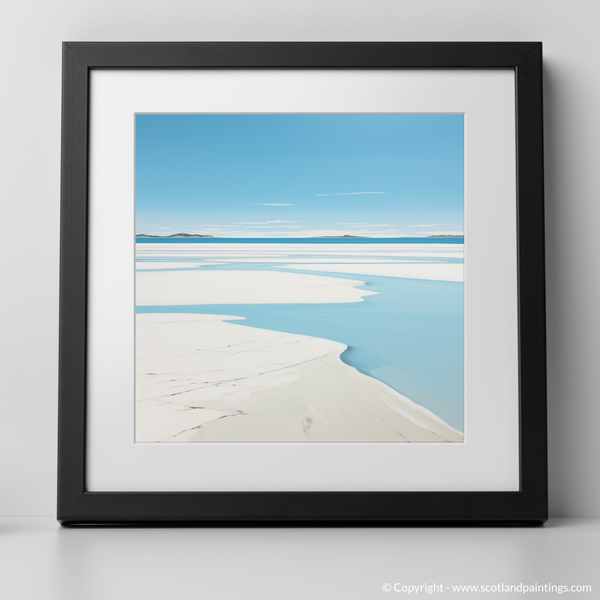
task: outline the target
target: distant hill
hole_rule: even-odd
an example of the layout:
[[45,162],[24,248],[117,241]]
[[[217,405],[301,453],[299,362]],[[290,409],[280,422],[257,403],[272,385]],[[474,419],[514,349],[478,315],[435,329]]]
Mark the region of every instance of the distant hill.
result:
[[359,238],[366,239],[366,236],[360,236],[346,235],[343,235],[339,236],[316,236],[318,237],[313,239],[326,239],[337,238],[335,239],[344,238]]
[[135,238],[156,238],[160,239],[175,238],[212,238],[215,236],[210,235],[192,234],[182,233],[179,233],[166,236],[151,235],[145,234],[136,234]]
[[429,238],[464,238],[464,235],[429,235],[431,236],[426,236]]

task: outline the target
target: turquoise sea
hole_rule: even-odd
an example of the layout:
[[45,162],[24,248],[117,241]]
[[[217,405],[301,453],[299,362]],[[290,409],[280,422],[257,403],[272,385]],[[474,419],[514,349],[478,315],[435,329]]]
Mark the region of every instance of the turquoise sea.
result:
[[[251,304],[136,307],[137,313],[187,313],[220,314],[244,317],[243,325],[329,339],[345,344],[349,348],[340,356],[343,361],[361,372],[385,383],[400,393],[431,410],[449,424],[462,432],[464,427],[464,283],[337,273],[284,268],[276,262],[237,263],[231,258],[227,264],[201,266],[201,270],[276,270],[365,281],[365,289],[378,293],[363,298],[363,302],[332,304]],[[136,243],[201,243],[291,243],[382,244],[382,252],[388,251],[390,243],[421,244],[463,244],[463,238],[342,239],[338,238],[301,240],[296,239],[268,240],[202,238],[142,239]],[[294,257],[308,263],[326,258],[328,262],[336,262],[329,254],[304,256],[295,252]],[[436,258],[435,263],[462,262],[462,258]],[[196,257],[185,258],[177,257],[178,262],[199,262]],[[433,261],[426,257],[413,257],[410,262]],[[160,262],[157,258],[139,259]],[[349,259],[353,255],[345,252],[344,257]]]

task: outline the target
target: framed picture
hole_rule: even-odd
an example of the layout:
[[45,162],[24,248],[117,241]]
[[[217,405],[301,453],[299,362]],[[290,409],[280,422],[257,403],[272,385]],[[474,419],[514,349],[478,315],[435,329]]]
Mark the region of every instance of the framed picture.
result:
[[547,516],[542,78],[541,43],[78,43],[63,44],[63,87],[58,520],[63,524],[268,522],[273,523],[545,523]]

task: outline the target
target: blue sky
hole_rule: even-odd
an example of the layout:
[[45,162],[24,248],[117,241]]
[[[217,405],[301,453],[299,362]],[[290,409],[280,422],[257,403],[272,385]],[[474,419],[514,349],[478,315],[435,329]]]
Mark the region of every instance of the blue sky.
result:
[[311,237],[325,235],[357,235],[371,237],[423,236],[437,234],[462,234],[464,197],[464,115],[305,114],[301,115],[158,115],[136,114],[136,233],[167,235],[180,232],[208,234],[217,237]]

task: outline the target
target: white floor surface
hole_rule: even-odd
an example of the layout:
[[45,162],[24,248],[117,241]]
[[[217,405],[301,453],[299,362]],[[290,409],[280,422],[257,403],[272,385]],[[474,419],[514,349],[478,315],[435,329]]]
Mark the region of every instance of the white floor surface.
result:
[[[472,598],[481,597],[523,598],[549,598],[561,596],[557,593],[481,593],[452,591],[452,585],[516,585],[520,584],[592,585],[591,593],[565,593],[566,597],[600,598],[600,519],[553,519],[543,527],[529,528],[200,528],[62,528],[51,518],[0,518],[0,599],[5,600],[97,600],[190,598],[215,599],[366,599],[410,597]],[[401,585],[439,584],[444,588],[443,592],[408,594]],[[393,587],[385,593],[384,583]]]

